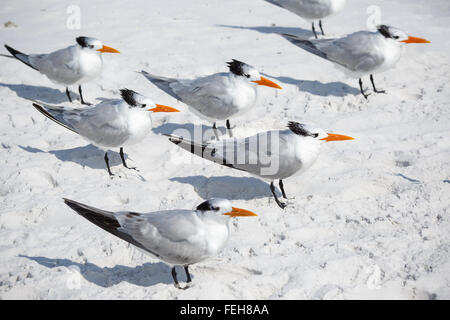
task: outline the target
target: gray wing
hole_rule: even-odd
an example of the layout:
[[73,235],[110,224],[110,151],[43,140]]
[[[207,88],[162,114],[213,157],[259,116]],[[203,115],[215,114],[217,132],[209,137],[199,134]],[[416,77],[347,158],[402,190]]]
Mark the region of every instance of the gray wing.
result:
[[275,0],[263,0],[265,1],[272,4],[283,8],[283,6]]
[[295,45],[309,52],[340,65],[352,71],[369,71],[384,63],[384,57],[382,53],[379,49],[377,38],[374,33],[364,31],[360,31],[349,35],[345,37],[336,39],[304,40],[292,35],[283,34],[282,36]]
[[261,177],[273,179],[289,176],[298,170],[298,166],[295,156],[292,155],[293,147],[287,140],[287,136],[284,131],[273,130],[261,133],[242,139],[230,139],[222,140],[215,144],[216,151],[214,157],[217,159],[222,159],[230,167],[250,173]]
[[51,107],[48,105],[43,105],[45,104],[40,105],[36,103],[31,104],[42,114],[48,118],[49,119],[70,130],[76,133],[79,133],[74,127],[71,122],[67,121],[67,120],[64,114],[68,112],[62,107],[58,108],[54,107],[55,106]]
[[[317,45],[317,42],[300,38],[294,35],[286,34],[283,33],[282,36],[290,42],[295,45],[307,51],[327,60],[329,60],[326,53],[320,50]],[[333,39],[324,39],[326,40],[321,40],[324,41],[333,41]]]
[[196,247],[190,244],[195,243],[198,232],[198,220],[193,211],[185,210],[158,212],[158,213],[143,214],[132,212],[111,212],[92,207],[69,199],[64,199],[64,202],[76,212],[91,222],[108,232],[136,246],[169,263],[182,264],[188,264],[194,262],[198,257],[195,251]]
[[34,66],[33,66],[30,60],[30,56],[12,48],[5,44],[5,47],[12,55],[14,57],[25,64],[32,68],[36,70],[39,70]]
[[[64,202],[77,213],[96,225],[108,232],[132,244],[153,254],[156,254],[148,250],[140,243],[127,233],[121,230],[121,226],[114,213],[95,208],[69,199],[64,199]],[[127,213],[134,216],[138,214],[132,213]]]
[[168,137],[169,137],[169,141],[186,150],[200,157],[219,164],[233,168],[235,168],[233,162],[227,162],[227,159],[217,152],[219,147],[213,144],[199,143],[186,139],[182,137],[168,134],[163,134]]
[[147,214],[125,213],[120,213],[116,215],[123,231],[128,234],[139,243],[148,251],[155,254],[166,262],[174,264],[185,265],[197,262],[203,259],[204,255],[204,246],[205,236],[202,225],[194,211],[186,210],[173,210]]
[[178,81],[177,79],[168,78],[155,75],[149,73],[143,70],[140,72],[151,82],[159,88],[168,94],[176,99],[181,101],[182,100],[175,92],[172,86],[172,85]]
[[205,143],[200,144],[174,135],[167,135],[170,141],[182,148],[196,155],[213,162],[232,168],[250,173],[261,177],[270,178],[289,176],[297,171],[302,164],[297,162],[292,154],[293,149],[287,141],[286,131],[269,131],[242,139],[228,139],[209,144]]
[[118,114],[117,108],[123,102],[120,100],[105,100],[99,104],[90,108],[76,109],[77,108],[70,109],[60,106],[53,106],[41,103],[33,103],[33,106],[40,112],[48,118],[62,126],[74,132],[79,134],[93,142],[101,146],[116,146],[121,144],[128,139],[129,135],[128,130],[124,130],[125,125],[123,120]]
[[143,75],[162,90],[191,107],[194,112],[201,116],[205,116],[212,119],[226,119],[237,112],[237,108],[233,106],[233,99],[229,93],[229,79],[227,73],[219,73],[191,80],[183,79],[171,79],[148,74],[142,70]]
[[29,60],[34,67],[51,79],[64,83],[71,83],[77,81],[81,76],[82,68],[80,68],[79,59],[73,59],[76,52],[76,46],[71,46],[66,48],[58,50],[48,54],[35,54],[29,56]]

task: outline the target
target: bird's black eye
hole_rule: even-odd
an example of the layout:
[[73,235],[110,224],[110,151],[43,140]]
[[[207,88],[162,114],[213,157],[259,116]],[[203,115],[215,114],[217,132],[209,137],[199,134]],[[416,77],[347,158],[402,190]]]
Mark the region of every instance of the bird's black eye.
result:
[[89,48],[93,49],[94,47],[94,45],[89,45]]
[[145,108],[146,106],[146,104],[142,104],[142,108]]
[[219,211],[219,207],[217,207],[211,206],[211,210],[215,211]]
[[245,74],[245,77],[250,78],[250,75],[249,74]]
[[313,138],[317,138],[319,135],[320,134],[316,133],[311,135]]
[[393,36],[394,39],[399,39],[399,36]]

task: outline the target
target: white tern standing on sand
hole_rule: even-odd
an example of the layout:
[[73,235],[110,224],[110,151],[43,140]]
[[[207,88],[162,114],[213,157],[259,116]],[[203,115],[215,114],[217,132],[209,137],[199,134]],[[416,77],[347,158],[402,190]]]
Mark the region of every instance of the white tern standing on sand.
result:
[[108,154],[107,149],[120,147],[120,154],[122,161],[124,167],[131,169],[126,164],[123,151],[123,147],[138,143],[143,140],[152,129],[151,112],[179,112],[177,109],[162,105],[154,104],[152,100],[129,89],[121,89],[122,99],[106,100],[94,106],[79,109],[66,107],[52,106],[40,103],[33,103],[33,106],[44,115],[62,126],[78,134],[106,152],[104,158],[109,175],[113,176],[109,164]]
[[345,7],[346,0],[265,0],[265,1],[273,4],[288,10],[309,21],[312,23],[312,30],[316,39],[318,38],[315,28],[314,21],[319,21],[319,26],[321,30],[322,35],[325,35],[322,25],[322,20],[327,17],[339,12]]
[[191,277],[188,270],[188,266],[215,256],[223,249],[230,235],[229,225],[230,217],[258,216],[249,210],[232,207],[229,200],[216,198],[208,200],[202,203],[194,210],[170,210],[147,213],[138,213],[126,211],[120,212],[109,212],[64,198],[65,203],[80,215],[105,230],[143,250],[166,263],[172,266],[172,276],[176,287],[181,289],[177,277],[175,266],[183,266],[187,277],[188,286],[191,281]]
[[275,83],[261,76],[259,72],[252,66],[234,59],[233,61],[228,63],[230,72],[226,73],[219,73],[194,79],[175,79],[162,77],[150,74],[144,71],[141,72],[148,80],[165,92],[189,106],[191,111],[200,117],[212,122],[214,131],[217,137],[216,126],[216,121],[221,120],[226,120],[226,126],[229,131],[229,135],[232,136],[231,127],[229,119],[240,115],[249,110],[255,105],[257,95],[256,86],[259,85],[280,89],[282,88]]
[[281,35],[295,45],[309,52],[334,63],[338,68],[342,70],[350,77],[355,78],[359,78],[359,84],[362,95],[367,99],[368,95],[363,91],[362,76],[369,75],[375,93],[385,93],[385,90],[377,90],[373,77],[373,73],[380,73],[388,70],[394,68],[401,56],[402,49],[402,45],[406,43],[428,43],[430,41],[420,38],[409,36],[404,32],[394,27],[383,25],[379,25],[376,32],[364,31],[356,32],[341,38],[333,39],[305,40],[293,35],[285,34]]
[[83,98],[81,85],[96,78],[102,73],[103,61],[101,53],[107,52],[112,53],[119,53],[119,51],[110,47],[103,45],[101,41],[97,39],[88,37],[78,37],[76,40],[77,44],[46,54],[33,54],[27,55],[5,44],[6,49],[16,58],[25,64],[43,74],[56,84],[60,84],[66,86],[66,94],[70,102],[72,102],[68,86],[73,85],[78,85],[81,103],[89,105]]
[[287,130],[274,130],[260,133],[250,137],[239,139],[229,139],[204,143],[199,143],[174,135],[167,135],[170,141],[184,149],[206,159],[228,167],[247,172],[256,176],[270,181],[270,189],[278,205],[284,209],[287,205],[280,201],[275,192],[274,180],[279,180],[279,184],[283,197],[287,199],[282,180],[289,177],[300,174],[310,167],[316,160],[319,154],[321,143],[330,141],[353,140],[352,137],[337,134],[327,133],[324,130],[295,122],[289,122]]

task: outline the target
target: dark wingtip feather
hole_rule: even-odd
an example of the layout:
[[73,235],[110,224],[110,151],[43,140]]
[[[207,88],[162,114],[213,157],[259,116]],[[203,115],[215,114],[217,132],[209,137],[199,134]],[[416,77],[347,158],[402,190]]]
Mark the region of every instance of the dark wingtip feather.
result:
[[14,56],[16,56],[18,54],[23,54],[23,53],[5,44],[4,47]]

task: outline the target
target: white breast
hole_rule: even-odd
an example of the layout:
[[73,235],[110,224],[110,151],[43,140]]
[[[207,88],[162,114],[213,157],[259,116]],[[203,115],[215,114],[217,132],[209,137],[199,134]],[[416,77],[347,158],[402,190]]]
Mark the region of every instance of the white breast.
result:
[[141,142],[150,132],[152,128],[152,123],[150,115],[150,112],[134,108],[129,110],[127,114],[128,119],[127,120],[128,125],[127,129],[129,136],[127,140],[124,144],[124,146],[129,146]]
[[233,114],[228,117],[234,116],[233,117],[241,115],[248,111],[255,105],[256,99],[256,87],[248,83],[248,81],[239,77],[235,77],[235,79],[230,85],[229,91],[231,98],[231,109],[233,109]]
[[80,50],[79,57],[80,79],[75,83],[78,84],[88,82],[100,76],[101,72],[102,72],[103,62],[101,54],[99,53],[86,50]]
[[382,46],[380,46],[380,50],[382,50],[384,58],[384,62],[373,72],[375,73],[380,73],[386,71],[395,67],[401,56],[402,50],[402,46],[397,41],[390,39],[385,39]]

